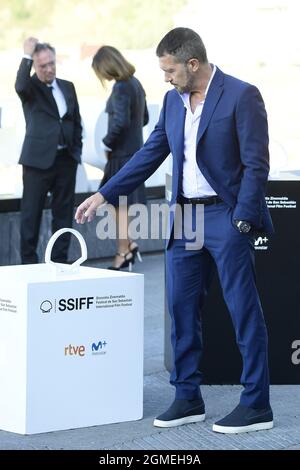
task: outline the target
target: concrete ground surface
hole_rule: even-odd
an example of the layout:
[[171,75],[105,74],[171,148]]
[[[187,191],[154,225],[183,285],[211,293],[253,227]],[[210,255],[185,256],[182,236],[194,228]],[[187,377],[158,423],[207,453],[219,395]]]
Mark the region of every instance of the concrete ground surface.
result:
[[[50,450],[71,449],[104,450],[228,450],[300,450],[300,385],[277,385],[271,387],[271,400],[274,413],[275,426],[272,430],[232,435],[217,434],[212,431],[212,424],[232,410],[238,402],[241,387],[236,385],[216,386],[203,386],[202,391],[206,406],[206,422],[166,429],[156,428],[152,425],[154,417],[165,410],[173,400],[174,392],[168,381],[168,374],[164,367],[163,361],[164,295],[164,257],[162,253],[143,256],[143,263],[136,263],[133,271],[145,274],[145,344],[144,349],[145,357],[144,380],[144,415],[143,420],[106,425],[26,436],[0,431],[0,450],[14,450],[29,449]],[[106,267],[110,262],[94,261],[87,264],[91,266]],[[120,386],[120,400],[122,400],[122,391]]]

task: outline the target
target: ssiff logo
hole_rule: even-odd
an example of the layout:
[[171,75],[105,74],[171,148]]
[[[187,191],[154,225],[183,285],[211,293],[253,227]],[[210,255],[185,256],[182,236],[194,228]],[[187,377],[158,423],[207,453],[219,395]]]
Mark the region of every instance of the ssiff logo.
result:
[[45,300],[41,303],[40,308],[41,312],[44,314],[48,313],[52,310],[53,306],[51,302],[52,301],[46,300]]
[[68,311],[76,310],[91,309],[89,308],[93,305],[94,297],[82,297],[78,298],[60,299],[58,302],[58,310],[61,311],[70,310]]
[[43,314],[50,313],[53,309],[53,312],[81,311],[90,310],[94,304],[94,297],[88,297],[65,298],[57,299],[52,299],[52,302],[47,299],[43,301],[40,305],[40,309]]

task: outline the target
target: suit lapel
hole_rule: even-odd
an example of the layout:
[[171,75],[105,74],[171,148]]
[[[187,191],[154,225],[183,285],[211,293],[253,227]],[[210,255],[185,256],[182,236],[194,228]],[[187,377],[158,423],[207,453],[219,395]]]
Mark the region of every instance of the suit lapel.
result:
[[[186,109],[182,100],[182,99],[178,93],[178,103],[175,107],[174,112],[173,124],[172,139],[173,143],[172,147],[172,151],[173,157],[177,163],[178,167],[178,184],[177,191],[181,193],[182,177],[183,168],[184,152],[184,133],[185,125]],[[176,193],[175,197],[178,195]]]
[[210,85],[203,109],[197,134],[197,146],[206,129],[217,104],[223,92],[224,74],[217,68],[216,72]]
[[[57,105],[55,100],[52,94],[52,92],[47,85],[43,83],[37,78],[36,74],[34,74],[33,77],[34,80],[36,85],[41,91],[45,97],[50,106],[49,110],[48,108],[48,112],[50,112],[57,117],[58,111]],[[62,80],[56,78],[57,83],[64,96],[66,103],[67,109],[67,113],[68,111],[70,106],[70,102],[72,98],[68,91],[69,91],[68,88]]]
[[52,90],[44,83],[42,83],[37,77],[35,73],[32,77],[36,85],[40,90],[44,96],[49,106],[47,109],[48,113],[49,113],[57,117],[58,111],[56,103],[54,98],[52,94]]
[[174,138],[173,138],[175,154],[177,158],[178,162],[179,161],[183,159],[184,133],[185,121],[186,112],[186,109],[180,97],[181,104],[178,106],[178,110],[176,110],[176,116],[174,120],[175,127],[174,130]]

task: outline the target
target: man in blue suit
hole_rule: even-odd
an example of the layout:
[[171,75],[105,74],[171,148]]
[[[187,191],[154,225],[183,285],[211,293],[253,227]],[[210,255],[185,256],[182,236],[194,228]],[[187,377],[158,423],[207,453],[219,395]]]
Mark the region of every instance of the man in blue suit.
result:
[[170,381],[176,390],[175,399],[169,409],[154,420],[154,426],[169,427],[205,420],[205,409],[200,389],[202,375],[199,367],[202,355],[201,312],[215,264],[218,271],[225,301],[230,312],[243,362],[241,382],[244,387],[238,406],[228,415],[213,425],[214,432],[237,433],[273,428],[273,416],[269,401],[269,379],[266,328],[255,281],[253,235],[258,232],[273,232],[272,222],[265,201],[265,190],[269,168],[267,116],[262,98],[256,87],[226,74],[208,62],[205,47],[198,34],[187,28],[175,28],[162,39],[157,48],[160,66],[165,75],[165,81],[171,83],[175,89],[166,93],[159,121],[143,148],[136,153],[126,166],[97,193],[79,205],[75,218],[80,223],[92,220],[98,207],[106,201],[115,205],[119,196],[128,194],[149,177],[171,152],[173,157],[172,188],[172,204],[179,203],[184,210],[191,209],[193,229],[200,231],[201,227],[196,225],[197,205],[204,205],[204,246],[188,250],[186,236],[176,237],[173,224],[166,251],[168,304],[172,322],[172,341],[174,364]]

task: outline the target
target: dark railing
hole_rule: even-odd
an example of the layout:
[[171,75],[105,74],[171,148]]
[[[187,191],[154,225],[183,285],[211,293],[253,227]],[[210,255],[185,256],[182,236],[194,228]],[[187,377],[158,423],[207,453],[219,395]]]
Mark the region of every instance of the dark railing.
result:
[[[0,213],[9,212],[16,212],[20,211],[20,207],[21,199],[19,198],[13,198],[5,197],[0,200]],[[157,186],[155,187],[146,187],[146,192],[147,200],[156,199],[163,199],[165,196],[165,190],[164,186]],[[93,192],[89,192],[85,193],[75,193],[75,206],[78,206],[86,198],[95,193]],[[47,197],[45,204],[45,209],[50,208],[50,197]]]

